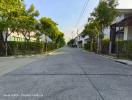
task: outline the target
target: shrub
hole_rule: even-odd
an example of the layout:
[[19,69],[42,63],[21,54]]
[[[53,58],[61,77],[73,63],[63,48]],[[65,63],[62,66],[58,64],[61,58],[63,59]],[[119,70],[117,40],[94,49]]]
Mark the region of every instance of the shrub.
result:
[[90,42],[86,42],[88,43],[84,44],[84,49],[90,51]]
[[109,54],[109,45],[110,41],[108,40],[102,40],[101,44],[102,43],[101,53],[104,54]]
[[130,59],[132,59],[132,40],[128,40],[130,41],[119,41],[115,44],[119,44],[117,45],[118,47],[118,56],[120,57],[124,57]]
[[[84,44],[84,49],[90,51],[92,50],[90,50],[91,48],[91,42],[86,42],[88,43]],[[93,51],[91,52],[96,52],[97,50],[97,43],[95,42],[93,42]]]
[[43,49],[44,45],[45,44],[38,42],[18,42],[12,41],[14,42],[8,42],[8,55],[21,55],[19,54],[23,55],[28,54],[33,54],[42,53],[42,52],[44,48]]

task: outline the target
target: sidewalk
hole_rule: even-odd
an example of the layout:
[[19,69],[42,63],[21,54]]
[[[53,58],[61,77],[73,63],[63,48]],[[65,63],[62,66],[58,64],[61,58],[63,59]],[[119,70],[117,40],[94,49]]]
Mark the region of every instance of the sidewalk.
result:
[[1,76],[18,68],[23,67],[28,64],[33,63],[31,62],[36,61],[41,58],[45,56],[44,55],[40,55],[40,57],[38,54],[37,56],[33,56],[23,57],[12,57],[14,56],[10,57],[0,57],[0,76]]
[[0,76],[2,76],[18,68],[26,66],[26,65],[38,60],[50,55],[53,55],[54,53],[55,52],[61,49],[61,48],[53,50],[47,52],[47,53],[30,55],[24,55],[12,56],[4,57],[0,57]]
[[115,57],[107,55],[99,55],[106,58],[111,59],[115,61],[123,64],[132,66],[132,61],[123,59],[119,59]]
[[[119,59],[116,57],[108,55],[101,55],[103,54],[99,55],[101,54],[95,54],[105,58],[113,60],[116,62],[121,63],[127,65],[132,66],[132,61],[130,60],[123,59]],[[88,52],[89,51],[83,50],[84,52]],[[90,53],[94,53],[94,54],[96,53],[92,52]]]
[[47,56],[51,55],[58,50],[59,50],[62,48],[58,49],[52,50],[46,53],[40,54],[31,55],[27,55],[23,56],[23,55],[14,56],[4,57],[0,57],[0,76],[1,76],[18,68],[23,67],[26,65],[38,60],[39,59],[43,58]]

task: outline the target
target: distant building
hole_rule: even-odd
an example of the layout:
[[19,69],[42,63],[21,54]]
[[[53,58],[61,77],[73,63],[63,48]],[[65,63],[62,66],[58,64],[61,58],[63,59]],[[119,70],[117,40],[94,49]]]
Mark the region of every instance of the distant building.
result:
[[53,42],[51,41],[53,40],[44,34],[43,33],[40,37],[40,41],[41,41],[45,43],[45,42],[49,43]]
[[89,36],[85,35],[87,36],[82,36],[84,35],[80,34],[76,37],[75,38],[75,45],[76,43],[77,47],[82,48],[84,47],[84,44],[86,44],[89,38]]
[[[11,41],[24,42],[25,40],[25,39],[24,35],[20,32],[14,32],[10,34],[10,31],[9,28],[7,32],[5,32],[3,32],[3,37],[5,40],[6,34],[7,33],[8,33],[9,36],[7,37],[7,41]],[[32,32],[34,31],[30,32],[30,36],[28,32],[26,35],[26,38],[30,40],[30,42],[32,42],[36,41],[35,34],[36,36],[36,32]]]

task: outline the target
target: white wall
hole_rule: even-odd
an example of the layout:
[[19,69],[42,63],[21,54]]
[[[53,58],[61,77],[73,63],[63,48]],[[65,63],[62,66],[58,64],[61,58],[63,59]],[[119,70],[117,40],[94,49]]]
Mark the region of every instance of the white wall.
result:
[[132,26],[129,26],[128,29],[128,37],[127,35],[128,39],[128,40],[132,40]]
[[45,36],[45,34],[44,34],[40,36],[41,40],[41,41],[45,42],[45,37],[46,37],[48,44],[49,43],[53,42],[52,41],[48,36]]
[[83,37],[79,35],[79,36],[75,38],[76,44],[76,46],[77,44],[79,48],[78,42],[81,41],[82,41],[82,47],[84,47],[84,45],[87,41],[85,40],[89,38],[89,36],[87,36]]
[[124,40],[127,40],[128,38],[128,26],[124,27]]
[[[112,24],[122,21],[125,17],[124,18],[124,14],[120,16],[119,16],[114,20]],[[108,27],[104,29],[103,32],[103,33],[108,35],[109,36],[110,36],[110,27]],[[109,38],[110,38],[111,37],[109,37]]]
[[125,17],[123,13],[122,15],[118,16],[113,22],[113,24],[121,21],[124,19],[125,19]]

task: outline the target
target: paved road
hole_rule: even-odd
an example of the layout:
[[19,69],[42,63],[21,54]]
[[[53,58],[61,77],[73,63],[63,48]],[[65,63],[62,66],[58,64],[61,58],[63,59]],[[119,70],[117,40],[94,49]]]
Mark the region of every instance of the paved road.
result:
[[124,65],[91,53],[86,53],[85,51],[78,49],[73,49],[65,47],[53,53],[52,53],[47,57],[42,57],[36,61],[33,62],[27,65],[0,77],[0,100],[132,100],[132,67]]
[[24,67],[23,66],[37,60],[38,58],[39,60],[41,56],[37,57],[37,56],[33,57],[22,57],[18,58],[14,57],[0,57],[0,76],[1,76],[7,73],[16,69],[20,67]]

